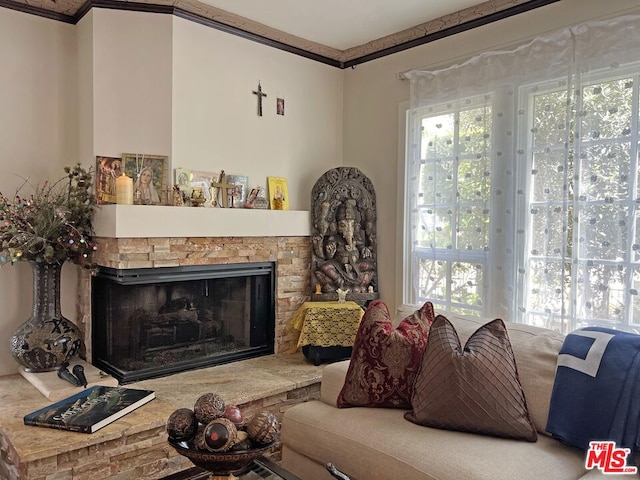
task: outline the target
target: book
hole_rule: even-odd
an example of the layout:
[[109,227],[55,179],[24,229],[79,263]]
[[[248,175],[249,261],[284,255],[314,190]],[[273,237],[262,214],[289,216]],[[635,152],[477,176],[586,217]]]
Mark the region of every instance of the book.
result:
[[270,208],[274,210],[289,210],[289,201],[288,194],[287,179],[283,177],[267,177],[269,190],[270,204]]
[[156,393],[151,390],[144,390],[119,387],[97,385],[24,416],[24,425],[45,427],[85,433],[93,433],[154,399]]

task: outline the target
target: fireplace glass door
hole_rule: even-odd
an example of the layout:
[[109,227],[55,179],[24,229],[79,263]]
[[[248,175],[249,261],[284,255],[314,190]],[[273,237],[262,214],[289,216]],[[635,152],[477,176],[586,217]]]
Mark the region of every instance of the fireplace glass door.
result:
[[101,269],[92,282],[92,344],[94,365],[115,376],[121,383],[125,383],[272,353],[274,349],[274,295],[273,264],[245,264],[204,267],[185,267],[127,270]]

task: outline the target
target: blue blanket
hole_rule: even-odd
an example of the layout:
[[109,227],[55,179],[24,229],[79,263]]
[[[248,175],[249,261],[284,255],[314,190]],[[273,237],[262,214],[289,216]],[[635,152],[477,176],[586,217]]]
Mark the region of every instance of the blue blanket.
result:
[[591,441],[615,441],[618,448],[628,448],[637,451],[640,444],[640,335],[602,328],[590,327],[574,331],[568,335],[560,351],[546,429],[554,437],[567,444],[587,450]]

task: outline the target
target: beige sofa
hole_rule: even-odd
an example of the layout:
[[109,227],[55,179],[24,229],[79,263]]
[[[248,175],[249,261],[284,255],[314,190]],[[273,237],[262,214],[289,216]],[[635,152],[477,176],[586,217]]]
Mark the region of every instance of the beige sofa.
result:
[[[283,466],[304,480],[326,480],[332,478],[324,465],[331,463],[354,480],[414,480],[422,479],[451,480],[587,480],[612,477],[597,470],[585,470],[585,452],[565,446],[545,433],[546,424],[558,353],[563,343],[563,335],[548,330],[518,324],[506,323],[530,415],[539,434],[537,442],[519,441],[419,426],[403,419],[404,410],[360,407],[337,409],[336,401],[345,379],[349,360],[328,365],[324,368],[320,399],[292,407],[284,414],[281,431]],[[447,315],[458,332],[463,345],[471,334],[488,320]],[[635,475],[615,475],[622,480],[639,477]]]

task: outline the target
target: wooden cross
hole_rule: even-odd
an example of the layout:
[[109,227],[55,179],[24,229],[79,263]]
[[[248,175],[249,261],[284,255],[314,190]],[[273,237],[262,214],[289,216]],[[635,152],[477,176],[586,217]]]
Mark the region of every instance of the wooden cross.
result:
[[220,174],[220,178],[218,182],[212,182],[211,185],[213,187],[217,187],[220,194],[221,192],[222,208],[228,208],[228,190],[235,189],[235,184],[231,184],[226,181],[226,175],[223,169]]
[[253,91],[253,94],[256,94],[258,97],[258,116],[262,116],[262,111],[263,113],[262,106],[262,101],[263,97],[267,97],[267,94],[262,92],[260,81],[258,87],[257,91]]

